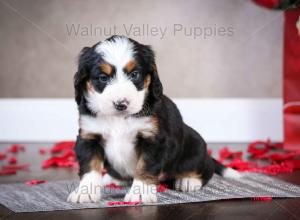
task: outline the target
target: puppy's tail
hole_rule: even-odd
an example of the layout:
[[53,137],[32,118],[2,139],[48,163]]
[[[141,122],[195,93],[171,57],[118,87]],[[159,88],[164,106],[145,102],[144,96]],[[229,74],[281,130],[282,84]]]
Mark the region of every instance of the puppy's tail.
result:
[[215,166],[215,173],[222,176],[222,177],[236,179],[240,178],[242,175],[237,171],[231,168],[226,167],[222,164],[216,160],[214,159],[213,159]]

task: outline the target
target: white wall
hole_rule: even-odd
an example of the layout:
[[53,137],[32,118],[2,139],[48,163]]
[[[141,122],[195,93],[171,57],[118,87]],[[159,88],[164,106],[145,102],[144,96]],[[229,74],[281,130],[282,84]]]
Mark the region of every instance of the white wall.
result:
[[[282,141],[283,137],[282,130],[282,101],[279,99],[175,99],[186,123],[194,128],[209,142],[231,143],[238,142],[248,142],[257,139],[264,139],[269,138],[274,141]],[[48,142],[64,140],[74,140],[77,134],[77,122],[78,116],[75,102],[71,99],[0,99],[0,142]]]

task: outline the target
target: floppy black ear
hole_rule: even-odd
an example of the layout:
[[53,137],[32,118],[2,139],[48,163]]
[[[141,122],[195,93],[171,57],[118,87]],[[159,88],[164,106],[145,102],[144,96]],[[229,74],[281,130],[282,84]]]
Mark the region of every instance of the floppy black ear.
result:
[[162,84],[159,78],[156,65],[155,62],[152,66],[153,70],[152,78],[150,86],[150,90],[152,94],[152,96],[156,99],[160,99],[163,93],[163,89]]
[[74,76],[74,77],[75,99],[78,105],[80,104],[83,96],[83,93],[86,87],[85,83],[87,78],[88,78],[89,73],[91,64],[92,52],[92,48],[88,47],[84,47],[81,51],[79,56],[78,65],[78,69]]
[[159,78],[157,69],[155,61],[155,55],[153,51],[150,46],[146,45],[143,45],[143,56],[147,65],[148,65],[150,73],[151,73],[151,82],[149,86],[149,90],[150,94],[153,98],[157,100],[160,99],[163,93],[163,89],[162,84]]

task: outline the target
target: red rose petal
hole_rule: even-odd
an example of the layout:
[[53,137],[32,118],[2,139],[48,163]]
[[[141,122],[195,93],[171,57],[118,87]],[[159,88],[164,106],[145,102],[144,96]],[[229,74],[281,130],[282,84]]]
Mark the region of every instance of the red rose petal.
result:
[[59,142],[54,145],[51,149],[51,151],[50,149],[51,153],[58,153],[62,152],[66,150],[72,150],[74,148],[75,144],[75,142],[73,141],[61,141],[63,142]]
[[49,181],[45,180],[36,180],[35,179],[27,181],[24,183],[31,186],[32,185],[36,185],[46,183]]
[[270,201],[274,198],[270,197],[254,197],[252,198],[251,199],[251,200],[256,201]]
[[266,140],[268,141],[255,141],[249,144],[248,149],[248,153],[249,153],[253,156],[251,157],[258,158],[260,156],[264,155],[269,151],[271,147],[270,146],[270,140]]
[[6,158],[6,154],[1,152],[0,153],[0,160],[2,160]]
[[235,158],[237,159],[231,160],[233,161],[228,164],[225,166],[236,169],[239,171],[244,171],[254,168],[258,167],[258,164],[256,162],[252,162],[251,160],[251,162],[245,161],[240,158]]
[[123,187],[118,185],[114,183],[110,183],[110,184],[105,185],[105,187],[113,189],[123,189]]
[[165,184],[159,184],[158,189],[157,187],[157,192],[165,192],[167,189],[167,185]]
[[15,170],[1,170],[0,172],[0,176],[11,175],[13,175],[17,173]]
[[239,158],[241,158],[243,154],[243,152],[241,151],[234,152],[229,150],[227,146],[223,147],[219,152],[219,157],[220,159],[218,160],[223,161],[226,159]]
[[208,156],[209,154],[211,157],[212,153],[212,149],[207,149]]
[[17,162],[17,158],[15,157],[10,157],[8,161],[10,165],[11,164],[16,164]]
[[29,168],[30,164],[12,165],[14,164],[10,165],[6,165],[2,166],[2,171],[14,171],[23,170],[27,170]]
[[110,201],[106,203],[108,204],[106,205],[110,206],[114,206],[119,205],[117,206],[122,205],[139,205],[143,203],[140,201],[129,202],[121,201]]
[[43,148],[40,148],[39,150],[39,154],[43,155],[47,153],[47,149]]
[[290,166],[291,167],[295,170],[299,170],[300,168],[300,160],[287,160],[282,163],[286,165],[286,166]]
[[8,150],[9,153],[15,153],[24,152],[25,151],[25,147],[22,145],[18,144],[15,144],[11,145],[11,146]]

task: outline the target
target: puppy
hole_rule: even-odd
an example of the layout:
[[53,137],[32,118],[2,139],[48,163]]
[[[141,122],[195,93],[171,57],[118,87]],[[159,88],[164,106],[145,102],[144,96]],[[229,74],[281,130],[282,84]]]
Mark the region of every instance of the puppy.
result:
[[[205,141],[196,131],[184,123],[179,111],[174,103],[163,94],[163,88],[156,67],[154,53],[150,47],[123,36],[113,36],[103,41],[98,43],[91,47],[85,47],[81,52],[79,60],[78,70],[74,77],[75,97],[79,112],[79,134],[77,138],[75,149],[80,166],[79,175],[81,180],[78,188],[69,195],[68,201],[81,203],[86,202],[98,202],[101,198],[100,187],[111,182],[121,184],[132,181],[131,188],[125,197],[125,201],[140,201],[144,203],[157,203],[157,184],[163,182],[172,183],[176,189],[186,192],[198,191],[209,181],[214,173],[227,177],[238,178],[240,173],[232,169],[226,168],[208,155]],[[105,168],[107,173],[102,177],[101,172]]]

